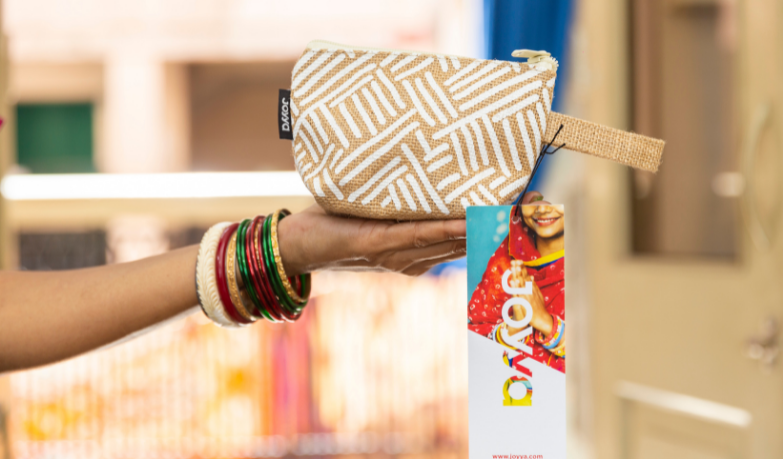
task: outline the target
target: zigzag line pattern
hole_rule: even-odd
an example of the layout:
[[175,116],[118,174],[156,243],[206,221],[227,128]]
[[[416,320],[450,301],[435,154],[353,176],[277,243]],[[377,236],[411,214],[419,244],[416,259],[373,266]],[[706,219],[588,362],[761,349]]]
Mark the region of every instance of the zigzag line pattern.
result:
[[496,205],[510,202],[526,185],[542,144],[552,100],[555,72],[513,62],[480,60],[438,55],[331,49],[305,52],[294,68],[292,78],[293,150],[297,169],[307,186],[322,206],[333,212],[373,218],[412,219],[457,218],[464,216],[468,205]]

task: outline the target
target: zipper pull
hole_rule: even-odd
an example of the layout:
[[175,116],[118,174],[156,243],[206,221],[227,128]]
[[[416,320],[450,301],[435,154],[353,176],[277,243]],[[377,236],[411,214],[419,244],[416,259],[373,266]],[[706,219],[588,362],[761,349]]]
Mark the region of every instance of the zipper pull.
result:
[[527,58],[527,64],[532,66],[538,70],[546,71],[547,70],[552,70],[556,71],[559,65],[556,59],[552,57],[549,52],[524,49],[512,51],[512,57],[523,58]]

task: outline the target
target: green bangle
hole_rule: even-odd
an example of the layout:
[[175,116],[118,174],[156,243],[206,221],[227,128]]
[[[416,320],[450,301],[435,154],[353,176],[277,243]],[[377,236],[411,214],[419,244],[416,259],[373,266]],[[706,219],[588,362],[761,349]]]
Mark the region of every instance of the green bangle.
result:
[[267,274],[270,278],[275,293],[282,306],[288,311],[293,314],[299,314],[302,310],[305,304],[297,304],[287,293],[279,277],[276,264],[274,259],[271,241],[271,217],[266,218],[263,230],[263,242],[266,265],[268,269]]
[[[288,281],[288,285],[298,294],[298,301],[296,297],[294,300],[304,308],[310,298],[310,273],[305,274],[300,274],[299,277],[300,291],[297,293],[290,281],[291,278],[285,280]],[[279,250],[280,250],[279,243],[275,240],[274,236],[280,237],[276,230],[273,235],[272,248],[275,253],[275,262],[280,261],[279,270],[278,272],[283,276],[285,276],[285,270],[282,265],[282,259]],[[277,223],[279,224],[280,220],[292,214],[287,209],[279,210]]]
[[246,219],[241,222],[237,232],[237,251],[239,262],[238,264],[241,277],[251,299],[253,304],[256,308],[263,316],[266,320],[274,321],[269,313],[259,299],[252,282],[250,275],[247,257],[245,250],[245,243],[246,231],[249,226],[250,220]]
[[266,229],[265,240],[266,252],[268,256],[270,271],[276,291],[281,303],[290,311],[296,314],[300,314],[304,306],[295,301],[289,296],[284,287],[279,276],[279,273],[273,252],[272,244],[271,231],[272,219],[270,218]]
[[280,252],[278,230],[279,223],[291,213],[286,209],[276,211],[272,215],[272,221],[270,225],[271,233],[271,244],[275,265],[277,269],[278,276],[288,296],[297,304],[305,304],[307,301],[306,296],[302,296],[296,290],[292,284],[291,279],[287,277],[282,263],[282,258]]
[[[310,294],[310,284],[309,280],[311,276],[308,272],[307,274],[300,274],[299,279],[301,286],[300,292],[296,292],[290,282],[290,278],[284,280],[283,284],[288,292],[288,287],[298,295],[292,299],[303,307],[307,304]],[[281,277],[286,275],[282,264],[282,259],[279,252],[279,241],[278,243],[279,234],[275,226],[272,236],[272,246],[274,253],[274,257],[275,261],[280,263],[278,266]],[[277,212],[277,223],[284,218],[290,215],[290,211],[283,209]],[[275,219],[273,217],[273,225]]]

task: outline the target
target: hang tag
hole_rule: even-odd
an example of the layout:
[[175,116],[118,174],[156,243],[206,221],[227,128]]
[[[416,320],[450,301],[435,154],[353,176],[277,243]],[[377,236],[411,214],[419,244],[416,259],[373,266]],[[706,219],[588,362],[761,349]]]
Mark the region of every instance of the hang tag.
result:
[[566,389],[565,366],[566,359],[564,205],[541,204],[520,206],[473,206],[467,208],[468,317],[469,377],[469,459],[512,459],[533,458],[566,459]]
[[278,112],[278,116],[279,138],[282,139],[293,140],[292,121],[290,109],[291,95],[291,90],[281,89],[279,91]]

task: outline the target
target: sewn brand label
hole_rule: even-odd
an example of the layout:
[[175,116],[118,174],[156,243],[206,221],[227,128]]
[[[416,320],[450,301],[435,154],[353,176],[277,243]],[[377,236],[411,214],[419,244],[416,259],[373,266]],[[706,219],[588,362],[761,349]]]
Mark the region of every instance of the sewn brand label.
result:
[[293,140],[292,123],[290,110],[291,90],[279,89],[278,114],[278,118],[279,138],[282,139]]
[[519,206],[476,206],[467,208],[468,267],[469,427],[469,459],[566,459],[566,407],[565,364],[566,358],[564,206],[547,204]]

